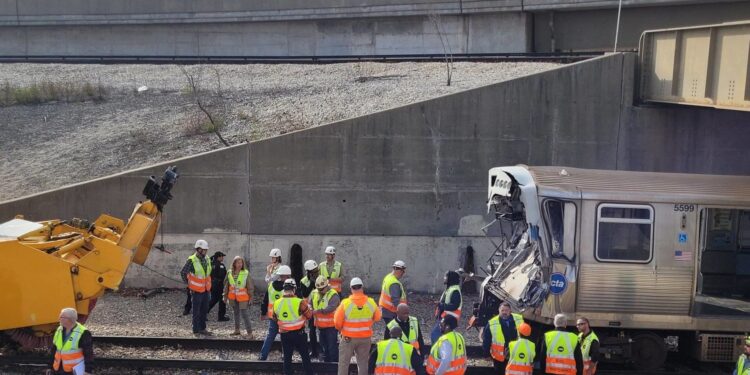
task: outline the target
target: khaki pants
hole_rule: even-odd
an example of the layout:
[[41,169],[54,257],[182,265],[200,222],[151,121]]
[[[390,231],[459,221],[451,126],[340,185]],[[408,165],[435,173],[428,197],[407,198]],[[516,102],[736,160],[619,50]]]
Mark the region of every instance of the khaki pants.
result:
[[352,355],[355,353],[358,370],[358,375],[368,375],[368,368],[371,344],[371,338],[350,338],[341,336],[342,338],[339,347],[338,375],[347,375],[348,373]]

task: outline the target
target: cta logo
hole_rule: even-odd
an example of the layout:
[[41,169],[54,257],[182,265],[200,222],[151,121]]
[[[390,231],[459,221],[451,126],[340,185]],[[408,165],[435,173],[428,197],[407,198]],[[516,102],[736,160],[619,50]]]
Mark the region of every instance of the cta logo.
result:
[[558,295],[564,293],[567,287],[567,280],[562,273],[553,273],[550,278],[550,292],[555,295]]

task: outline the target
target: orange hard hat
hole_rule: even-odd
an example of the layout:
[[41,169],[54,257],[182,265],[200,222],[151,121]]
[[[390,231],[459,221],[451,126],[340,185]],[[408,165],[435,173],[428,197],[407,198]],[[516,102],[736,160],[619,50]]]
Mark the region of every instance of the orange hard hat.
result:
[[530,325],[526,323],[523,323],[519,326],[518,331],[522,336],[526,336],[526,337],[530,336],[532,330]]

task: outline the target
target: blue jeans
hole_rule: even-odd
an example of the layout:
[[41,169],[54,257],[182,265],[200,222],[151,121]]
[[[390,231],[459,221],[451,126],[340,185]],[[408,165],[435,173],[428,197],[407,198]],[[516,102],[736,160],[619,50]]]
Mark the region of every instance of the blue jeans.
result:
[[192,327],[193,333],[198,333],[198,332],[206,330],[206,321],[210,296],[210,292],[206,292],[200,293],[192,292]]
[[266,360],[271,349],[272,344],[276,337],[279,331],[278,325],[276,321],[269,319],[269,325],[268,332],[263,344],[261,351],[260,360]]
[[329,328],[324,328],[318,329],[319,335],[319,343],[321,347],[324,361],[327,362],[338,362],[338,356],[339,350],[337,340],[337,336],[338,334],[335,328],[331,327]]
[[433,344],[437,342],[441,335],[442,334],[440,328],[440,319],[438,318],[431,332],[431,337],[430,335],[431,340],[431,344]]

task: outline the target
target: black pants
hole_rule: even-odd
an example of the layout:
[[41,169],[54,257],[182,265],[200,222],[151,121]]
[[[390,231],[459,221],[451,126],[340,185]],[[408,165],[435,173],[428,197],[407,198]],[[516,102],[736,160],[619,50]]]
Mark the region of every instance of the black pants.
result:
[[311,353],[312,357],[318,357],[319,352],[319,348],[317,336],[317,329],[314,324],[314,319],[308,320],[309,334],[309,341]]
[[283,371],[285,375],[293,375],[292,362],[293,351],[296,350],[301,356],[305,374],[309,375],[313,375],[312,367],[307,344],[307,337],[303,328],[295,331],[282,333],[280,333],[283,353]]
[[186,302],[184,308],[184,315],[186,315],[190,313],[192,306],[191,292],[189,288],[186,288],[186,292],[187,296]]
[[498,374],[503,375],[505,374],[506,366],[507,362],[500,362],[494,359],[492,359],[494,371],[494,374]]
[[[219,305],[218,318],[222,319],[227,318],[226,311],[226,305],[223,300],[222,295],[224,290],[220,287],[212,287],[211,294],[211,299],[209,304],[208,311],[210,312],[213,307],[218,303]],[[212,285],[217,285],[216,283]]]

